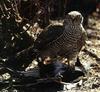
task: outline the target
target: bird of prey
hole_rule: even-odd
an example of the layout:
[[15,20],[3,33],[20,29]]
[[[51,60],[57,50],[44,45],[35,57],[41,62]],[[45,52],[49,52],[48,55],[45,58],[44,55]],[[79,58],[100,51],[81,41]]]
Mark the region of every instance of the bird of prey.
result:
[[81,49],[85,44],[86,36],[86,32],[82,25],[83,21],[83,16],[77,11],[72,11],[70,12],[66,15],[62,26],[60,25],[53,25],[46,28],[45,31],[44,31],[39,35],[34,44],[34,48],[39,50],[39,57],[41,57],[41,60],[44,61],[44,60],[49,61],[54,59],[58,57],[67,58],[68,65],[70,65],[70,61],[71,61],[77,58],[78,55]]

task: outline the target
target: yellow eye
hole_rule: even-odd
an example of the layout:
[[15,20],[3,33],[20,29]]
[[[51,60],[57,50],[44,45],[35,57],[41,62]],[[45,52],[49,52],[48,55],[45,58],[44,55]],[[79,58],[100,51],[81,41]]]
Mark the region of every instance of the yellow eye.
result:
[[81,15],[77,15],[74,20],[77,21],[82,21],[82,19]]

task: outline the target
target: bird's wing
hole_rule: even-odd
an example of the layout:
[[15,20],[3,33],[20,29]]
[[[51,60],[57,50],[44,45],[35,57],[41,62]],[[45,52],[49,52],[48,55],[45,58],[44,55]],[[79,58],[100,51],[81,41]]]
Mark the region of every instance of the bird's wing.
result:
[[47,45],[56,39],[63,33],[64,29],[64,27],[60,25],[52,25],[48,26],[45,30],[46,31],[44,31],[40,34],[35,42],[35,43],[34,47],[38,49],[42,49],[46,47],[46,45]]

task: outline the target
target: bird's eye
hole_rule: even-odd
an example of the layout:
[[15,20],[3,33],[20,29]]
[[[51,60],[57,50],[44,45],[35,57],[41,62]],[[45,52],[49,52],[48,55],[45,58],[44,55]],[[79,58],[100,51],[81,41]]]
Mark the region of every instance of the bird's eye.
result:
[[81,22],[82,21],[82,17],[79,15],[77,15],[73,21],[77,22],[80,21]]
[[75,20],[75,22],[78,21],[79,17],[80,16],[75,16],[77,17],[72,18],[73,23]]

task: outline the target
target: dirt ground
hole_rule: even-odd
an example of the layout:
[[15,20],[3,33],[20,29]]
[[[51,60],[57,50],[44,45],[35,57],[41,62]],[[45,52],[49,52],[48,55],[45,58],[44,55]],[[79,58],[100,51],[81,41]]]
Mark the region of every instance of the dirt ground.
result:
[[[34,92],[100,92],[100,18],[94,17],[90,17],[89,20],[89,26],[86,30],[88,34],[88,38],[87,39],[85,48],[80,52],[79,57],[81,62],[84,66],[87,72],[87,75],[84,77],[80,78],[80,80],[78,82],[74,83],[65,83],[62,87],[58,87],[62,85],[52,84],[54,85],[50,84],[46,84],[45,86],[45,84],[41,87],[32,88],[31,90],[26,90],[22,91],[24,89],[21,89],[21,91],[15,90],[11,91],[12,92],[29,92],[27,91]],[[8,92],[8,91],[3,89],[3,90],[0,91],[1,92]]]
[[[82,88],[82,92],[100,92],[100,18],[96,18],[90,17],[89,22],[89,24],[90,28],[86,29],[88,34],[88,39],[86,43],[86,46],[85,50],[84,50],[80,53],[80,57],[83,64],[86,68],[87,69],[89,74],[88,73],[87,78],[83,83],[83,84],[80,89],[81,90]],[[70,92],[75,92],[73,91],[72,91]]]

